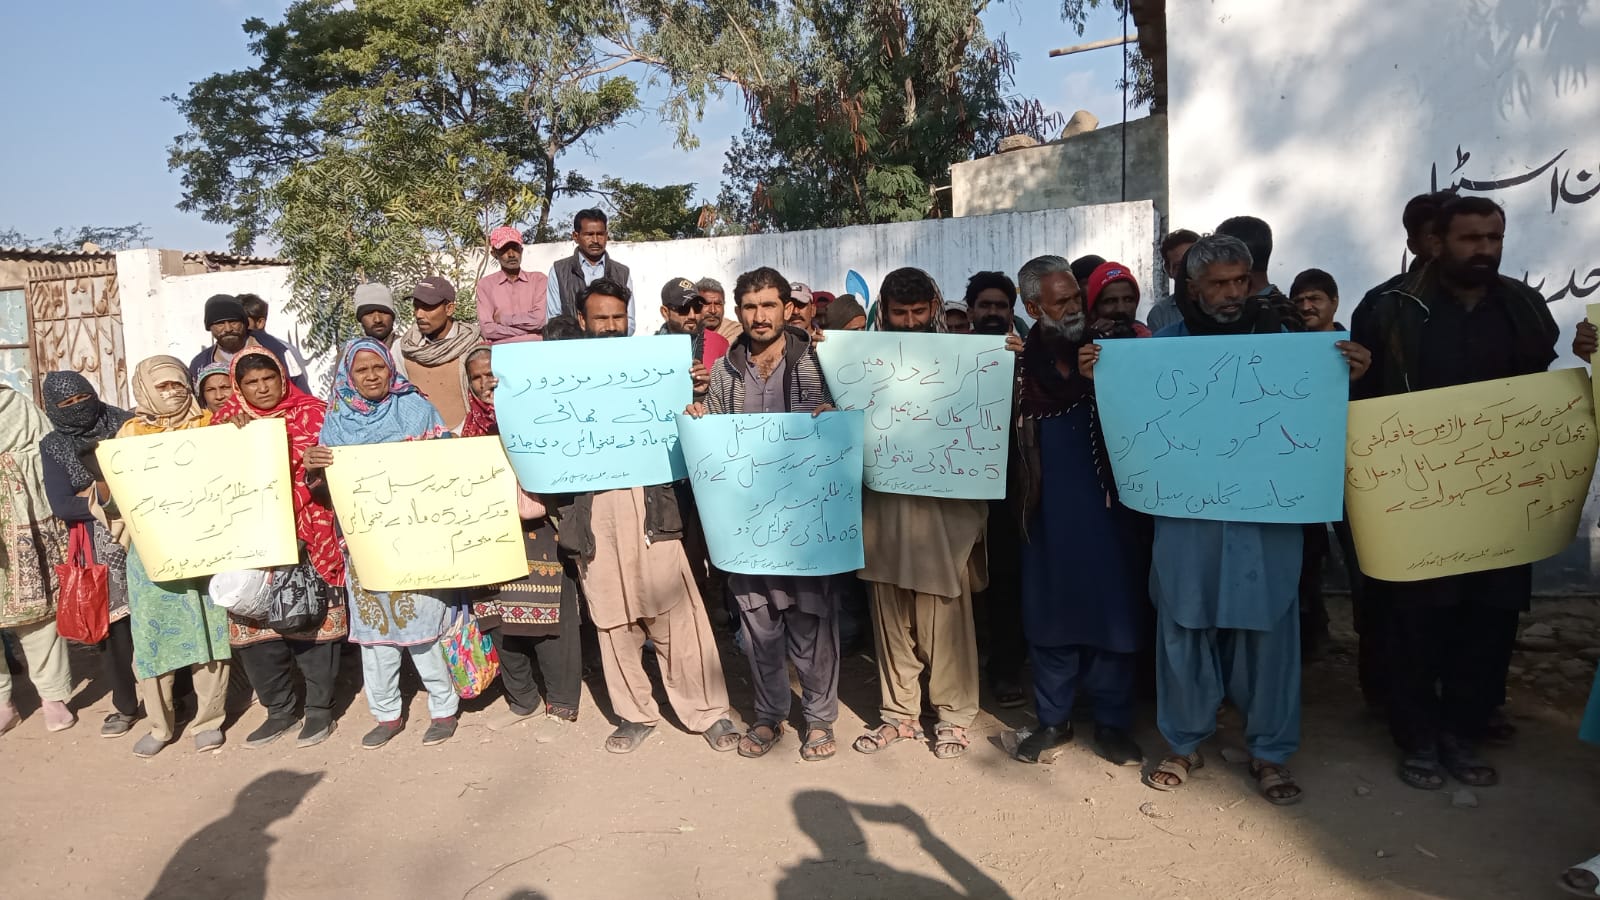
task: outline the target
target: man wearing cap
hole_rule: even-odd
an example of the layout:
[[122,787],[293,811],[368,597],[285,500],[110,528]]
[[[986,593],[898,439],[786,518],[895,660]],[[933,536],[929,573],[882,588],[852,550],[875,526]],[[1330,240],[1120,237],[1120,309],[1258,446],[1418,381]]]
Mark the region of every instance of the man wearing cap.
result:
[[[598,208],[579,210],[574,219],[573,239],[577,247],[572,255],[553,264],[547,277],[547,320],[565,313],[570,315],[576,311],[576,301],[586,287],[601,278],[623,286],[631,293],[633,289],[630,268],[611,258],[607,251],[609,238],[606,214]],[[635,331],[635,312],[631,299],[628,308],[628,335]]]
[[205,302],[203,320],[213,339],[213,343],[201,349],[189,364],[190,380],[195,383],[202,369],[214,364],[229,364],[235,355],[247,345],[259,346],[271,352],[284,367],[294,385],[309,392],[305,369],[296,361],[296,357],[282,341],[264,332],[249,330],[247,312],[238,298],[232,295],[216,294]]
[[1138,337],[1150,337],[1152,332],[1135,318],[1140,298],[1139,286],[1131,271],[1120,263],[1107,261],[1097,266],[1088,277],[1086,311],[1091,339]]
[[726,290],[718,280],[705,276],[695,284],[695,290],[704,298],[705,308],[703,317],[706,330],[718,333],[731,345],[744,333],[737,316],[726,316],[725,311]]
[[954,334],[972,334],[974,329],[966,303],[962,301],[950,300],[945,302],[943,312],[948,332]]
[[813,327],[816,312],[813,293],[805,283],[793,282],[790,287],[792,301],[789,307],[788,325],[799,328],[813,337],[816,333]]
[[521,233],[513,226],[500,226],[490,233],[491,252],[501,268],[479,279],[476,285],[476,302],[478,323],[483,338],[492,344],[540,340],[548,314],[548,278],[544,274],[528,272],[522,269],[523,240]]
[[866,312],[853,294],[842,294],[835,298],[817,318],[816,322],[822,330],[865,331],[867,324]]
[[456,290],[448,280],[440,276],[429,276],[418,282],[410,295],[416,322],[399,340],[407,376],[432,403],[451,432],[459,432],[465,420],[470,396],[465,361],[466,355],[483,341],[478,325],[454,321]]
[[708,370],[727,353],[730,345],[721,335],[707,327],[704,315],[705,301],[694,283],[685,278],[675,278],[665,283],[661,292],[663,325],[657,334],[685,334],[690,336],[693,349],[693,358],[699,360]]
[[406,377],[405,360],[398,346],[400,335],[394,330],[397,316],[392,297],[392,291],[385,283],[369,282],[357,286],[353,299],[358,324],[365,336],[383,343],[390,351],[395,363],[397,374]]

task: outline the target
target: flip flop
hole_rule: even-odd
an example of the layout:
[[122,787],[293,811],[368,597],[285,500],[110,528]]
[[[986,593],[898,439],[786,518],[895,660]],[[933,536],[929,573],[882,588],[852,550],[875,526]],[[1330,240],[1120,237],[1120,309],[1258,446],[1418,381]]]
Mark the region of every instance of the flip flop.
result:
[[605,748],[609,753],[622,754],[630,753],[637,749],[654,730],[656,726],[633,722],[623,721],[606,740]]

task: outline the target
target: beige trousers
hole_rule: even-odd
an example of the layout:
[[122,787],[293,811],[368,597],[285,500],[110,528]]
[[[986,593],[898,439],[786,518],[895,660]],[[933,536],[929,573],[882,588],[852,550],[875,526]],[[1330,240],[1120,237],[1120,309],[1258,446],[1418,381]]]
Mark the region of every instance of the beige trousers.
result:
[[977,716],[979,699],[979,664],[969,580],[963,575],[961,596],[947,597],[919,593],[890,584],[870,582],[875,642],[881,686],[881,718],[914,723],[922,716],[920,676],[926,669],[929,679],[928,698],[943,723],[969,728]]
[[730,714],[729,700],[720,657],[699,592],[690,589],[689,596],[662,616],[637,620],[611,629],[597,629],[602,663],[608,695],[614,711],[623,721],[653,725],[660,721],[660,710],[652,695],[652,685],[641,658],[646,639],[652,641],[668,699],[676,715],[688,730],[699,734]]
[[[6,629],[15,637],[20,645],[28,667],[29,677],[41,699],[47,701],[65,701],[70,698],[72,691],[67,642],[58,635],[54,618],[49,618],[37,623]],[[9,703],[12,691],[12,679],[7,667],[0,663],[0,704]]]
[[[225,704],[229,680],[229,660],[215,660],[209,663],[191,666],[193,684],[197,700],[197,711],[189,733],[196,735],[205,731],[219,729],[225,717]],[[138,691],[151,725],[151,735],[163,742],[172,741],[175,728],[175,716],[172,697],[174,673],[169,672],[155,678],[138,680]]]

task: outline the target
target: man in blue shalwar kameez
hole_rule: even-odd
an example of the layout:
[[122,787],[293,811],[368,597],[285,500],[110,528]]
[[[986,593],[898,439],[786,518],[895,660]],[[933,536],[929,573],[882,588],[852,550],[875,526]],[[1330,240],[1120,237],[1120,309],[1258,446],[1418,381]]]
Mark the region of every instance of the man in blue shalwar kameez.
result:
[[[1304,794],[1285,765],[1300,743],[1300,679],[1298,587],[1303,538],[1299,525],[1224,522],[1156,517],[1150,587],[1157,617],[1157,724],[1172,753],[1144,778],[1147,785],[1160,791],[1180,788],[1191,770],[1204,764],[1198,747],[1215,732],[1218,707],[1227,698],[1243,713],[1250,768],[1264,797],[1278,806],[1299,802]],[[1279,310],[1249,291],[1252,260],[1248,248],[1236,238],[1212,234],[1191,247],[1184,261],[1185,282],[1176,298],[1184,319],[1157,332],[1157,338],[1191,338],[1230,334],[1274,334],[1299,325],[1282,320]],[[1338,342],[1355,379],[1365,372],[1371,355],[1357,344]],[[1088,344],[1079,360],[1090,374],[1099,348]]]
[[1034,764],[1045,751],[1074,739],[1070,717],[1075,696],[1081,691],[1091,700],[1096,728],[1092,747],[1099,756],[1117,765],[1140,764],[1144,755],[1131,736],[1139,646],[1147,624],[1147,551],[1140,538],[1138,515],[1116,501],[1090,381],[1078,371],[1078,353],[1088,334],[1089,311],[1066,258],[1046,255],[1029,261],[1018,274],[1019,291],[1036,324],[1024,343],[1018,392],[1018,460],[1013,497],[1020,504],[1023,624],[1032,662],[1039,726],[1016,748],[1016,759]]

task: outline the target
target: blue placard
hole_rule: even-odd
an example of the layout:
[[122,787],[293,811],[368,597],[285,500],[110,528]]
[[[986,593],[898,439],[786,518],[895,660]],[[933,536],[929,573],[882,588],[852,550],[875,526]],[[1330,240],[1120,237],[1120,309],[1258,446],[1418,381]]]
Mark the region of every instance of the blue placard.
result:
[[676,417],[692,400],[690,338],[674,335],[501,344],[492,348],[492,370],[499,383],[493,395],[501,438],[520,485],[528,491],[550,493],[608,490],[665,483],[686,477],[678,440]]
[[1129,508],[1160,516],[1260,523],[1316,523],[1341,519],[1349,368],[1334,343],[1349,336],[1341,333],[1208,336],[1103,341],[1094,373],[1100,419],[1120,498]]
[[1005,348],[1005,336],[830,331],[816,350],[831,392],[838,407],[865,410],[865,485],[882,492],[974,499],[997,499],[1005,496],[1007,455],[1016,356]]
[[683,416],[677,425],[712,563],[724,571],[749,574],[792,575],[826,575],[854,571],[864,566],[862,527],[863,412],[839,411],[813,416],[807,413],[707,415],[698,419]]

